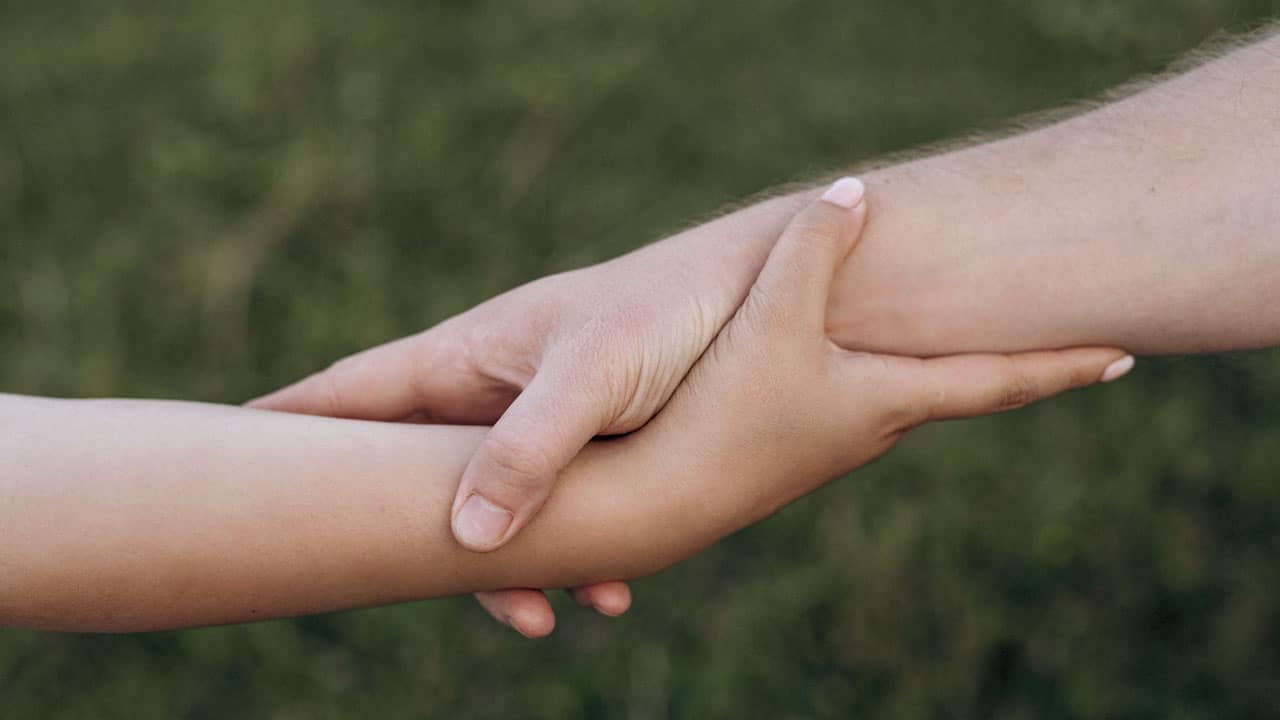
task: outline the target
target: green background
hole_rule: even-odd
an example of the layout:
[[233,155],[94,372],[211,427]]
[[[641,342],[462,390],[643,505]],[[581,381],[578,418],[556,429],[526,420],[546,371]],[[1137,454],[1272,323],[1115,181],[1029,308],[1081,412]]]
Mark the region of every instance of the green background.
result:
[[[423,328],[527,279],[615,255],[677,229],[753,192],[924,143],[1000,126],[1018,115],[1088,98],[1167,63],[1224,31],[1248,30],[1280,14],[1276,0],[878,0],[867,2],[337,2],[226,0],[128,3],[0,0],[0,390],[30,394],[151,396],[239,402],[362,347]],[[657,717],[1255,717],[1280,713],[1280,357],[1264,354],[1144,362],[1125,382],[996,419],[926,429],[895,454],[674,569],[636,584],[636,608],[623,620],[595,618],[557,597],[562,622],[550,640],[526,642],[462,599],[194,632],[99,637],[0,631],[0,718]]]

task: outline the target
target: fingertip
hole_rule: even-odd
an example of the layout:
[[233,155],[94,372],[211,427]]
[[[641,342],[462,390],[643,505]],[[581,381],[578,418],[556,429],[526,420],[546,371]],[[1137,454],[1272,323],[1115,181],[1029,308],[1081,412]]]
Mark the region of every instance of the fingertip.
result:
[[332,370],[327,370],[307,376],[288,385],[253,399],[244,404],[250,409],[338,417],[361,417],[362,415],[345,406],[338,395]]
[[499,622],[513,629],[528,638],[540,638],[549,635],[555,627],[555,619],[554,612],[545,594],[539,590],[522,588],[477,593],[476,598],[489,615]]
[[865,185],[860,179],[853,177],[842,177],[834,182],[821,196],[820,200],[843,208],[851,210],[863,204],[865,193]]
[[530,639],[540,639],[549,636],[554,630],[556,622],[554,612],[548,603],[543,607],[524,607],[515,612],[508,620],[508,624],[523,636]]
[[632,601],[632,597],[629,587],[626,583],[619,582],[606,584],[598,590],[593,607],[600,613],[610,617],[617,617],[626,613],[630,608]]
[[1135,366],[1136,360],[1133,355],[1127,354],[1122,357],[1110,363],[1104,370],[1100,378],[1100,383],[1110,383],[1120,379],[1130,373]]
[[515,514],[490,500],[478,492],[471,492],[459,505],[452,517],[451,526],[455,539],[467,549],[476,552],[490,552],[502,547],[512,534]]
[[612,581],[573,589],[571,595],[580,606],[590,608],[603,615],[611,617],[616,617],[624,614],[629,610],[632,600],[630,589],[626,582]]
[[820,201],[848,211],[845,215],[848,224],[845,232],[852,235],[852,241],[855,245],[861,234],[867,216],[866,187],[862,181],[855,177],[843,177],[833,183],[820,198]]
[[280,399],[284,392],[283,390],[278,390],[267,394],[256,397],[244,403],[243,407],[251,409],[266,410],[275,410],[280,409],[281,403]]

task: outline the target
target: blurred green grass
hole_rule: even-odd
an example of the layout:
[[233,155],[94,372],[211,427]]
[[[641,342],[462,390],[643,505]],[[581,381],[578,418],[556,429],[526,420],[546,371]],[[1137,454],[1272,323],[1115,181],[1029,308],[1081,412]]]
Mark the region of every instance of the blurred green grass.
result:
[[[1070,103],[1155,70],[1221,32],[1246,30],[1280,14],[1278,1],[1034,0],[803,2],[306,3],[297,1],[96,2],[0,3],[0,391],[38,394],[155,396],[238,402],[367,345],[418,330],[526,279],[622,253],[765,188],[936,140],[996,127],[1023,113]],[[1239,356],[1145,362],[1125,383],[1005,417],[928,429],[888,459],[638,587],[636,609],[624,620],[606,621],[568,608],[553,639],[531,644],[491,623],[466,599],[194,632],[106,638],[0,631],[0,715],[5,718],[440,717],[1256,717],[1280,713],[1280,481],[1280,373],[1274,352]]]

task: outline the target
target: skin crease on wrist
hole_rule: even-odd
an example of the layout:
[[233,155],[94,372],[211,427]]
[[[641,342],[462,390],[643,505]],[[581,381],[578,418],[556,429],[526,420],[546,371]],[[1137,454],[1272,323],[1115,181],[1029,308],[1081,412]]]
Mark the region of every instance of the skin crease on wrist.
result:
[[45,628],[110,631],[163,629],[245,621],[366,606],[515,585],[577,585],[656,572],[811,491],[828,479],[875,459],[920,423],[1003,411],[1115,375],[1115,366],[1132,367],[1124,351],[1096,348],[1014,355],[973,355],[924,360],[846,352],[830,343],[821,327],[833,269],[855,241],[865,211],[860,184],[849,179],[798,215],[778,243],[751,293],[659,417],[643,430],[612,441],[593,443],[571,464],[546,508],[516,541],[494,553],[472,554],[451,541],[447,508],[463,469],[485,429],[347,421],[184,403],[133,401],[60,401],[9,397],[0,402],[0,452],[21,459],[0,483],[6,509],[0,568],[10,583],[0,588],[0,622]]

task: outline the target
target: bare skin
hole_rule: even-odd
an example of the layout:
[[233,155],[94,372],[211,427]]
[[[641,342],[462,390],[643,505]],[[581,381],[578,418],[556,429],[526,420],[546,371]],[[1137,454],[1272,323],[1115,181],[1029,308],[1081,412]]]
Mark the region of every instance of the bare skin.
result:
[[[1101,109],[1012,138],[888,167],[866,174],[873,212],[863,248],[840,267],[829,299],[828,332],[842,347],[923,356],[972,351],[1015,351],[1102,343],[1153,355],[1233,350],[1280,345],[1280,136],[1280,38],[1270,37]],[[417,335],[348,358],[306,380],[257,401],[255,406],[306,413],[390,420],[417,414],[450,422],[496,423],[465,471],[454,506],[454,536],[472,550],[493,550],[517,535],[550,495],[558,473],[591,437],[633,431],[660,409],[745,296],[779,232],[814,190],[762,202],[604,264],[535,281]],[[480,598],[498,616],[547,628],[551,607],[538,592],[519,590]],[[615,613],[630,599],[624,587],[610,584],[578,591],[579,598]]]
[[679,560],[887,451],[911,429],[928,422],[1001,411],[1114,376],[1132,360],[1121,350],[1098,348],[1010,355],[967,355],[926,360],[844,351],[824,334],[824,313],[835,267],[856,242],[867,208],[849,184],[801,212],[782,236],[750,294],[658,418],[625,439],[590,444],[564,471],[560,490],[518,540],[491,554],[473,554],[452,541],[449,510],[459,479],[487,430],[478,427],[426,426],[344,420],[186,403],[135,401],[73,401],[0,396],[0,455],[9,459],[0,482],[0,624],[60,630],[141,631],[249,621],[524,585],[581,585],[648,574]]

